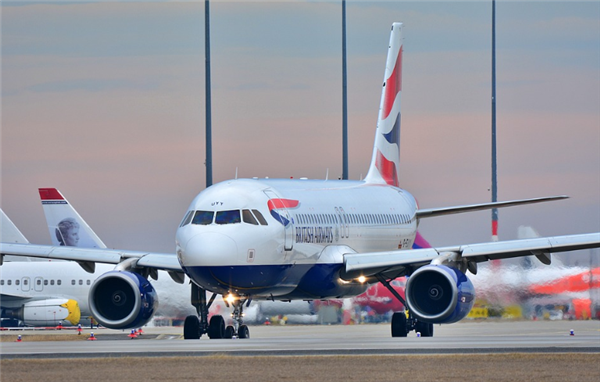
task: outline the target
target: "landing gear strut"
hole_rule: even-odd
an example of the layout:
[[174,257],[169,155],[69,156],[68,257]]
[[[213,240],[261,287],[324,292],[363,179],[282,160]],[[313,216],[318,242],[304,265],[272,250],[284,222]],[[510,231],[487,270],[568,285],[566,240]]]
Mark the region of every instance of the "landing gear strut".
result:
[[[184,324],[184,339],[199,339],[204,334],[208,333],[210,338],[214,338],[210,335],[218,333],[217,327],[223,327],[222,333],[224,329],[224,322],[222,316],[213,316],[209,325],[208,316],[208,311],[217,294],[213,294],[208,302],[206,298],[206,290],[202,289],[192,282],[191,287],[191,303],[196,309],[198,315],[191,315],[186,317]],[[218,319],[214,321],[215,317],[220,317],[222,323],[218,324]]]
[[[243,308],[245,303],[249,304],[250,300],[245,300],[237,299],[231,303],[233,310],[232,316],[234,324],[226,327],[224,318],[220,315],[213,315],[209,322],[208,317],[208,311],[217,295],[213,294],[209,300],[206,299],[206,290],[199,287],[192,283],[191,294],[191,303],[196,309],[198,315],[191,315],[186,317],[184,324],[184,339],[199,339],[202,335],[207,334],[210,339],[232,338],[235,336],[239,338],[250,338],[248,326],[243,324]],[[226,304],[229,308],[229,303],[225,301]]]
[[232,317],[233,319],[233,325],[228,326],[225,329],[225,333],[224,338],[233,338],[233,336],[242,339],[250,337],[248,326],[243,324],[243,309],[245,304],[249,305],[250,301],[246,300],[236,299],[231,304],[233,307]]
[[[408,332],[414,330],[423,337],[433,337],[433,324],[420,321],[414,317],[410,311],[408,311],[408,315],[404,310],[403,312],[395,312],[392,317],[391,326],[391,333],[392,337],[407,337]],[[380,275],[377,275],[377,278],[406,308],[407,306],[405,301],[391,285],[387,280]]]

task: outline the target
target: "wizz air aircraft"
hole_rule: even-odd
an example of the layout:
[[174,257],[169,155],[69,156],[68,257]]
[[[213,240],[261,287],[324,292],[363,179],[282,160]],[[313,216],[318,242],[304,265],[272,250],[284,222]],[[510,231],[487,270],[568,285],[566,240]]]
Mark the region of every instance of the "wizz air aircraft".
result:
[[[184,327],[184,339],[197,339],[206,333],[211,338],[249,337],[248,327],[243,324],[243,309],[254,300],[314,300],[351,297],[363,293],[371,283],[380,282],[408,307],[408,313],[400,312],[393,315],[391,327],[392,336],[405,337],[410,330],[418,330],[424,337],[433,335],[433,324],[447,324],[457,322],[466,316],[474,303],[475,292],[466,272],[477,273],[477,263],[497,259],[534,255],[544,263],[550,263],[550,253],[596,247],[600,247],[600,233],[575,235],[435,248],[412,249],[420,220],[442,215],[560,199],[565,197],[553,197],[440,208],[420,209],[410,192],[399,188],[398,169],[399,161],[401,72],[402,66],[402,24],[394,23],[392,27],[371,165],[366,177],[363,181],[286,179],[238,179],[221,182],[206,189],[195,197],[176,232],[175,254],[168,254],[102,249],[86,249],[63,246],[38,246],[29,244],[1,243],[0,253],[23,256],[34,256],[77,261],[89,270],[95,262],[116,264],[115,269],[100,276],[90,288],[89,302],[94,318],[108,328],[136,328],[149,321],[155,312],[158,303],[155,290],[146,278],[161,269],[167,271],[175,281],[183,282],[183,276],[188,275],[192,282],[191,302],[198,314],[187,316]],[[208,309],[217,295],[222,295],[233,309],[234,324],[226,327],[222,316],[214,315],[208,321]],[[408,275],[404,298],[396,292],[389,281]]]

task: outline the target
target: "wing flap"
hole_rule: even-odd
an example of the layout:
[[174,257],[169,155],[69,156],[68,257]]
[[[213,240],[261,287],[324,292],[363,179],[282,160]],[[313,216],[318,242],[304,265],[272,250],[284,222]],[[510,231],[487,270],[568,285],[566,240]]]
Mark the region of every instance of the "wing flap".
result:
[[411,267],[417,267],[428,264],[440,254],[433,248],[422,248],[424,249],[404,250],[384,252],[349,254],[344,255],[345,272],[342,277],[345,279],[350,279],[362,276],[369,277],[377,274],[394,273],[405,273],[406,268]]
[[535,255],[543,262],[548,253],[562,252],[600,247],[600,233],[594,233],[518,240],[433,248],[428,248],[409,250],[398,250],[386,252],[344,254],[344,269],[341,276],[345,279],[351,279],[361,276],[370,277],[379,274],[388,277],[396,277],[410,273],[414,270],[442,256],[453,253],[470,262],[481,262],[492,260]]
[[113,264],[120,264],[124,259],[138,258],[137,265],[147,267],[170,271],[180,271],[182,270],[175,254],[165,254],[134,251],[118,250],[95,248],[85,248],[62,246],[55,246],[9,243],[0,243],[0,254],[8,255],[67,260],[82,262],[93,262]]
[[481,262],[491,260],[533,255],[537,255],[543,253],[551,253],[595,248],[600,246],[600,233],[585,234],[550,237],[528,239],[485,243],[466,245],[460,247],[460,253],[463,258],[467,258],[472,261]]
[[419,209],[416,213],[419,219],[424,218],[468,212],[493,209],[494,208],[498,208],[545,202],[566,199],[569,197],[568,196],[561,196],[557,196],[537,198],[516,200],[500,202],[494,202],[478,204],[458,206],[426,209]]

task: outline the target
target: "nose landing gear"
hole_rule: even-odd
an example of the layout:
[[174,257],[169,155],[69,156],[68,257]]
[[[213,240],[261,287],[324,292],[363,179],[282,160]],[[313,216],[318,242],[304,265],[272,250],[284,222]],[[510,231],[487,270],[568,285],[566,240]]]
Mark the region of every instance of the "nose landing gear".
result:
[[247,299],[235,298],[230,294],[226,300],[225,298],[226,305],[232,304],[233,308],[232,317],[233,321],[233,325],[227,326],[226,330],[225,328],[224,338],[233,338],[234,336],[241,339],[248,338],[250,337],[248,326],[243,324],[243,311],[244,305],[248,306],[252,300]]
[[233,298],[231,295],[230,301],[224,300],[227,307],[233,306],[233,311],[232,316],[233,320],[233,324],[226,327],[224,318],[220,315],[214,315],[208,321],[208,311],[217,295],[213,294],[209,300],[206,299],[206,290],[203,289],[192,283],[192,290],[191,299],[192,305],[197,309],[197,315],[193,315],[186,317],[184,324],[184,339],[199,339],[203,334],[207,334],[210,339],[233,338],[249,338],[250,336],[248,327],[243,324],[243,311],[244,305],[248,306],[252,300],[248,299]]

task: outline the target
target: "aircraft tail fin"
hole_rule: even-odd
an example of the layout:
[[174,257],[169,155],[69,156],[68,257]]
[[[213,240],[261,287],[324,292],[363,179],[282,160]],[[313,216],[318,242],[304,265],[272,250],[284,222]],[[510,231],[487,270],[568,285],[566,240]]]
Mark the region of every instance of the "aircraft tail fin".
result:
[[85,221],[56,188],[40,188],[39,192],[47,223],[53,245],[58,246],[62,245],[67,246],[75,246],[89,248],[105,248],[107,247]]
[[1,242],[27,244],[29,242],[16,226],[0,208],[1,222],[0,220],[1,228]]
[[403,48],[402,23],[393,23],[390,39],[378,118],[372,159],[369,170],[365,179],[366,183],[385,184],[399,186],[398,177],[400,150],[400,103],[402,83],[402,54]]

